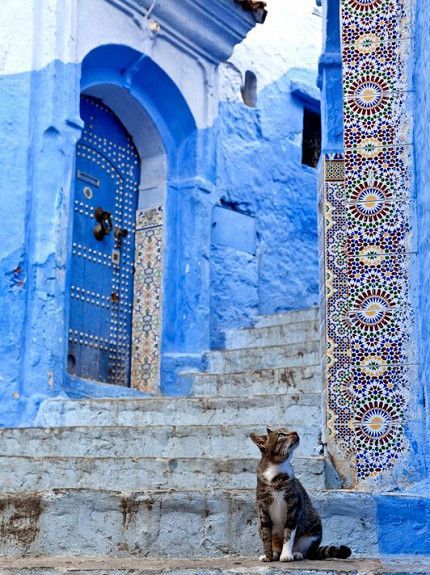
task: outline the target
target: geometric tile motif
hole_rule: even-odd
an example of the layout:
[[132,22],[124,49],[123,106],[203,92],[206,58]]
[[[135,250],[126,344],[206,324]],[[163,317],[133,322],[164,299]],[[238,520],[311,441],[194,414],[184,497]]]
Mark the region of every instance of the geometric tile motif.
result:
[[411,56],[412,3],[408,0],[342,0],[342,29],[344,157],[328,155],[322,160],[323,182],[320,201],[323,218],[324,268],[325,380],[327,415],[327,446],[350,485],[386,474],[408,448],[403,425],[410,416],[411,387],[417,376],[413,305],[410,282],[411,260],[414,256],[412,188]]
[[135,267],[132,333],[131,387],[143,392],[156,393],[159,389],[160,367],[162,292],[163,256],[163,212],[161,206],[148,210],[141,210],[136,213]]
[[343,182],[345,178],[344,169],[344,161],[343,156],[336,159],[327,160],[325,168],[325,181],[338,181]]

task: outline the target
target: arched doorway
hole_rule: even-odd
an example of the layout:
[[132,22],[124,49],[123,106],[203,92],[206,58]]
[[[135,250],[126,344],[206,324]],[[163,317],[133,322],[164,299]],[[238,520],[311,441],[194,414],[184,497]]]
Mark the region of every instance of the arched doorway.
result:
[[[145,393],[180,393],[184,381],[177,375],[187,369],[201,366],[204,362],[201,350],[206,349],[208,292],[207,285],[207,263],[203,248],[209,239],[210,221],[212,189],[207,181],[196,173],[200,153],[196,122],[181,92],[171,79],[152,59],[124,45],[102,45],[89,52],[83,60],[81,70],[81,94],[104,106],[121,122],[138,152],[140,169],[139,196],[136,215],[135,244],[134,308],[132,331],[130,387],[104,384],[106,380],[85,374],[81,376],[76,370],[76,358],[72,356],[64,382],[65,393],[72,397],[119,397]],[[68,284],[72,283],[71,255],[67,269]],[[175,280],[185,272],[186,282]],[[190,260],[197,263],[188,269]]]
[[127,386],[130,379],[130,357],[133,292],[135,222],[140,176],[140,160],[135,147],[127,131],[111,110],[94,97],[81,96],[81,117],[84,122],[84,129],[76,149],[73,214],[73,229],[72,248],[67,370],[70,375],[89,380]]

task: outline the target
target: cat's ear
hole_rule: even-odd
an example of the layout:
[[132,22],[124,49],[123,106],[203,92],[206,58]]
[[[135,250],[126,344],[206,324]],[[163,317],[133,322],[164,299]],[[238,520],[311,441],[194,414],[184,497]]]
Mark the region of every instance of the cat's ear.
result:
[[273,430],[267,427],[266,430],[267,428],[267,432],[269,435],[273,433]]
[[253,443],[257,445],[257,446],[263,454],[264,453],[266,445],[267,437],[266,435],[259,435],[255,433],[250,433],[250,438],[253,442]]

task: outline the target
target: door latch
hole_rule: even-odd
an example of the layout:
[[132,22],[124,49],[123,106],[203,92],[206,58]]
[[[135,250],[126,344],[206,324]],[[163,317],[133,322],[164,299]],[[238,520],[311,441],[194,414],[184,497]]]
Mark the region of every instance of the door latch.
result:
[[112,224],[111,213],[106,211],[99,207],[94,210],[94,217],[97,222],[94,227],[93,230],[94,237],[99,241],[103,240],[105,236],[112,232],[113,226]]
[[114,232],[114,234],[117,239],[121,239],[127,237],[128,233],[128,229],[124,228],[115,227]]
[[123,239],[127,237],[128,235],[128,230],[125,228],[120,228],[116,226],[115,226],[114,230],[114,234],[116,242],[116,247],[121,249],[122,245]]

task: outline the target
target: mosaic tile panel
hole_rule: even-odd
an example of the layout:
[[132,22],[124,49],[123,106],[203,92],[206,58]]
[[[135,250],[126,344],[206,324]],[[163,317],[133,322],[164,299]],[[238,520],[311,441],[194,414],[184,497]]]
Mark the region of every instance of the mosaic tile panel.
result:
[[162,207],[137,212],[136,223],[135,271],[132,334],[131,386],[139,391],[153,393],[157,392],[159,388],[160,366],[162,294],[163,252],[163,216]]
[[410,416],[411,384],[416,378],[416,358],[411,280],[411,261],[414,244],[413,230],[411,61],[412,0],[342,0],[341,19],[345,156],[327,155],[323,162],[322,210],[324,217],[324,319],[326,327],[325,375],[327,407],[327,447],[347,484],[353,485],[387,473],[408,448],[403,424]]
[[324,290],[325,354],[324,360],[326,420],[326,439],[328,450],[335,463],[338,470],[350,486],[355,481],[356,456],[354,430],[348,423],[353,420],[353,405],[346,391],[350,377],[350,327],[348,311],[348,251],[346,219],[342,208],[345,203],[344,169],[345,165],[343,155],[331,155],[324,158],[322,168],[324,175],[324,183],[321,191],[322,201],[323,230],[325,249],[324,265],[325,275]]

